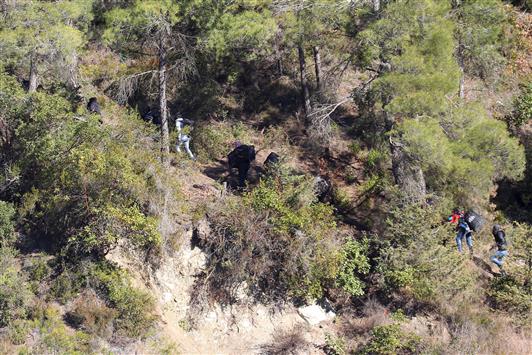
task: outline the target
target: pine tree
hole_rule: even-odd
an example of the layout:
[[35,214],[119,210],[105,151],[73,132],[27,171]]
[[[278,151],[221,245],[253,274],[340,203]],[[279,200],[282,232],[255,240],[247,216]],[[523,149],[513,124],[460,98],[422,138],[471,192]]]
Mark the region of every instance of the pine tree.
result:
[[506,61],[502,54],[503,34],[504,27],[508,20],[503,3],[497,0],[453,0],[452,18],[455,23],[456,55],[460,69],[459,94],[460,98],[465,98],[465,74],[484,79],[497,76]]
[[363,45],[365,65],[379,66],[380,74],[370,85],[367,95],[371,98],[368,109],[385,117],[391,147],[392,170],[396,183],[410,202],[423,201],[427,189],[442,194],[447,194],[464,205],[478,205],[486,202],[493,182],[504,177],[518,179],[524,170],[524,156],[523,149],[514,138],[510,137],[503,123],[490,118],[482,107],[475,104],[460,104],[453,101],[453,94],[458,92],[460,70],[453,52],[456,47],[454,23],[449,19],[450,5],[443,2],[425,0],[416,2],[400,1],[388,4],[383,11],[382,16],[359,35],[359,40]]
[[2,10],[3,20],[0,26],[0,50],[3,54],[2,62],[7,66],[18,68],[26,68],[28,75],[28,90],[33,93],[36,89],[40,79],[52,73],[52,80],[62,77],[74,87],[78,85],[76,77],[76,67],[78,53],[84,43],[84,34],[92,16],[90,9],[92,5],[92,0],[64,0],[51,2],[23,0],[14,2],[8,2]]
[[308,50],[312,50],[312,57],[314,62],[315,86],[316,92],[320,92],[325,86],[322,70],[321,50],[322,46],[329,45],[335,36],[330,35],[339,32],[343,32],[349,6],[348,2],[333,0],[295,0],[275,3],[272,6],[280,25],[283,30],[284,40],[287,46],[296,49],[299,65],[299,76],[301,88],[301,96],[306,120],[308,125],[313,124],[310,115],[313,110],[311,96],[311,86],[308,79],[309,75],[306,55]]
[[153,57],[157,64],[147,71],[135,74],[128,79],[136,80],[141,76],[156,73],[158,78],[158,84],[159,106],[161,118],[161,133],[162,159],[167,165],[170,150],[169,133],[169,121],[167,105],[167,88],[168,76],[175,72],[184,73],[191,69],[190,64],[191,59],[190,46],[186,37],[180,30],[179,24],[183,21],[183,4],[178,1],[167,0],[163,1],[146,1],[136,0],[126,7],[114,9],[107,14],[107,23],[108,27],[104,35],[105,42],[110,44],[131,58]]

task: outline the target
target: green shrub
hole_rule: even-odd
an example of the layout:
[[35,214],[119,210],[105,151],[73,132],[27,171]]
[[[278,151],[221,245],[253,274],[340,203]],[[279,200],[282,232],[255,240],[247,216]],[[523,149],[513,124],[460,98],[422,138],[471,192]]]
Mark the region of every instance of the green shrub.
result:
[[375,149],[371,149],[368,153],[365,162],[365,167],[368,172],[372,173],[376,173],[378,174],[382,172],[383,168],[383,164],[385,163],[387,158],[387,154],[381,150]]
[[401,323],[407,321],[407,317],[406,316],[403,309],[398,309],[391,314],[391,319],[399,323]]
[[508,123],[512,126],[518,128],[532,120],[532,82],[521,85],[521,91],[519,95],[514,99],[514,110],[512,114],[507,119]]
[[[75,268],[65,270],[55,278],[49,293],[60,302],[64,304],[76,298],[68,315],[71,322],[75,325],[87,331],[101,336],[110,337],[114,328],[120,335],[132,337],[142,337],[149,331],[155,320],[153,315],[154,305],[154,300],[149,294],[132,286],[128,274],[112,265],[104,262],[79,262]],[[101,299],[96,296],[90,289],[86,289],[87,285],[91,285],[98,293]]]
[[114,322],[118,312],[114,309],[107,307],[103,301],[98,298],[94,291],[88,290],[79,296],[74,303],[71,310],[68,314],[68,320],[76,326],[81,328],[91,334],[95,334],[104,338],[109,338],[113,332],[113,322]]
[[238,286],[245,282],[248,286],[248,291],[258,298],[267,301],[289,297],[313,298],[321,296],[325,287],[333,285],[342,261],[338,243],[335,239],[336,227],[331,207],[317,202],[313,190],[312,180],[305,177],[286,174],[280,169],[279,174],[263,179],[255,189],[245,194],[242,199],[230,196],[211,206],[207,212],[212,230],[208,238],[203,241],[209,256],[206,275],[211,274],[209,286],[212,293],[218,300],[228,302],[232,301]]
[[28,305],[31,295],[24,277],[16,265],[14,258],[15,254],[14,250],[6,248],[0,248],[0,327],[7,326],[17,319],[25,317]]
[[466,300],[470,302],[479,296],[474,287],[475,275],[474,269],[468,266],[467,259],[455,251],[453,243],[455,234],[450,225],[441,225],[441,217],[432,207],[408,206],[391,212],[386,232],[373,241],[379,245],[379,255],[377,268],[381,276],[381,285],[387,294],[395,292],[402,295],[407,299],[412,299],[420,303],[440,307],[446,307],[450,304],[455,304]]
[[32,325],[30,321],[21,319],[16,319],[18,320],[13,321],[8,328],[8,336],[11,342],[16,345],[21,345],[25,343],[28,336],[31,330],[31,325]]
[[367,255],[368,247],[368,241],[366,240],[361,242],[350,239],[342,247],[341,252],[341,265],[337,277],[337,285],[352,296],[360,296],[364,294],[364,284],[360,279],[358,275],[363,275],[368,273],[370,267]]
[[[156,216],[148,215],[147,208],[160,197],[161,192],[155,185],[155,179],[164,173],[156,149],[151,149],[149,140],[143,139],[152,132],[142,123],[126,114],[123,109],[109,104],[106,108],[114,119],[113,127],[100,125],[97,119],[74,119],[71,103],[58,94],[51,95],[41,91],[27,97],[7,87],[0,100],[21,109],[6,111],[6,121],[13,134],[9,142],[0,146],[0,154],[7,159],[2,163],[5,169],[18,172],[19,181],[12,189],[12,194],[22,196],[20,215],[22,226],[28,237],[38,239],[52,251],[61,249],[73,256],[104,253],[120,238],[130,239],[134,245],[143,248],[151,248],[160,244],[160,237],[156,231]],[[169,183],[163,187],[173,191],[175,186]],[[5,74],[0,74],[0,86],[3,86]]]
[[519,318],[525,321],[529,321],[531,319],[532,307],[532,293],[524,287],[512,277],[508,276],[509,277],[495,278],[490,282],[487,293],[493,302],[495,307],[501,309],[514,313]]
[[122,207],[119,208],[111,205],[101,209],[93,209],[94,219],[74,236],[68,240],[70,250],[75,249],[77,252],[88,253],[95,251],[101,254],[106,254],[121,238],[130,240],[132,245],[141,248],[147,249],[160,246],[162,241],[161,236],[158,230],[158,222],[155,217],[147,216],[141,212],[138,206]]
[[359,194],[362,196],[369,195],[367,194],[377,193],[383,189],[385,185],[385,180],[382,176],[375,174],[371,174],[367,179],[367,180],[362,183],[358,188]]
[[346,348],[346,344],[345,340],[341,337],[337,337],[333,335],[327,333],[325,336],[325,348],[326,354],[333,355],[343,355],[347,354]]
[[65,304],[69,301],[76,297],[78,293],[82,290],[84,283],[84,277],[80,274],[70,270],[65,270],[54,279],[51,286],[50,291],[50,295],[62,304]]
[[210,123],[195,128],[192,132],[192,145],[199,158],[204,161],[224,159],[233,148],[233,142],[239,140],[244,144],[248,144],[252,135],[249,129],[242,122],[235,123],[227,121]]
[[532,318],[532,287],[531,283],[532,277],[532,229],[529,225],[516,223],[513,227],[506,228],[507,238],[510,241],[509,254],[505,261],[505,268],[508,272],[508,276],[491,280],[487,293],[496,308],[508,311],[517,317],[520,322],[525,324],[530,322]]
[[150,330],[155,320],[153,313],[154,309],[154,300],[149,294],[133,287],[130,282],[127,274],[123,271],[105,267],[101,267],[94,271],[94,276],[100,288],[106,296],[110,304],[118,312],[114,321],[115,327],[119,334],[125,335],[131,337],[142,337]]
[[165,338],[162,339],[158,338],[160,339],[155,339],[151,340],[150,344],[152,349],[154,353],[162,355],[171,355],[178,354],[182,353],[179,347],[176,343],[169,339],[165,339]]
[[181,319],[178,323],[179,327],[186,332],[190,332],[193,329],[191,324],[190,324],[189,320],[185,318],[186,319]]
[[14,233],[14,223],[13,219],[15,214],[15,211],[11,204],[4,201],[0,201],[0,247],[4,247],[9,245],[13,243],[15,238]]
[[375,327],[371,333],[372,337],[366,346],[361,351],[362,354],[394,355],[404,353],[416,353],[421,343],[421,338],[412,333],[404,332],[401,328],[399,324],[390,324]]
[[345,189],[344,189],[340,187],[336,187],[333,189],[332,196],[332,203],[335,207],[336,208],[341,211],[348,211],[352,209],[354,201],[352,201]]
[[80,331],[71,331],[63,322],[58,309],[52,307],[48,307],[43,310],[42,318],[36,319],[34,322],[38,329],[40,336],[40,342],[34,348],[35,353],[50,353],[79,355],[92,353],[90,345],[90,337],[86,334]]
[[349,144],[349,151],[354,155],[358,157],[359,153],[362,151],[362,147],[360,143],[358,141],[354,141]]
[[51,273],[51,269],[47,262],[44,258],[37,258],[39,259],[35,260],[29,268],[28,272],[29,278],[31,281],[35,281],[40,282],[47,278],[50,274]]
[[39,290],[42,289],[46,281],[50,275],[52,271],[45,258],[37,256],[37,257],[32,258],[32,262],[28,267],[23,268],[27,272],[31,291],[35,294],[39,294]]

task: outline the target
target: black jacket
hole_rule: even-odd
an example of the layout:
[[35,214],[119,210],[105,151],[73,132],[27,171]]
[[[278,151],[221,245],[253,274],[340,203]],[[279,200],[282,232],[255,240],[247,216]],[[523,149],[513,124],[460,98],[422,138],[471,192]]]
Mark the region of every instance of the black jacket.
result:
[[507,250],[507,244],[504,231],[500,230],[493,234],[499,251],[502,251]]
[[254,146],[250,145],[241,145],[236,148],[230,153],[229,152],[228,158],[229,168],[235,168],[242,169],[240,168],[248,169],[251,162],[255,160],[256,154]]

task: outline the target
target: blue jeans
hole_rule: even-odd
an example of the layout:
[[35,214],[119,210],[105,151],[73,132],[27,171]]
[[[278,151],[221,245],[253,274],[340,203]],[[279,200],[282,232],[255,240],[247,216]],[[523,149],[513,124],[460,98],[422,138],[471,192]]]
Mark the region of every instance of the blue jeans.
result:
[[467,245],[470,250],[472,250],[473,246],[472,239],[472,235],[471,231],[467,231],[467,232],[463,229],[461,228],[458,232],[456,238],[456,242],[458,250],[461,254],[462,250],[462,240],[465,235]]
[[504,256],[505,258],[508,254],[508,251],[506,250],[500,251],[502,250],[497,250],[494,255],[490,258],[492,262],[496,264],[497,266],[502,267]]

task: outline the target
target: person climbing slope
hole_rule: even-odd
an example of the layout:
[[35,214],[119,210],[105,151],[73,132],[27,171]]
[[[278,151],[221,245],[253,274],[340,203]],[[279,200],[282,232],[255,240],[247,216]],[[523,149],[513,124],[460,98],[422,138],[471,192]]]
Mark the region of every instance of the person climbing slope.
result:
[[190,136],[182,133],[182,129],[183,129],[185,123],[190,124],[194,123],[193,122],[193,121],[182,118],[177,118],[176,121],[176,129],[178,133],[177,141],[176,146],[176,150],[177,152],[181,152],[181,145],[183,145],[187,153],[192,160],[197,160],[190,149]]
[[501,276],[505,276],[506,272],[503,270],[503,266],[504,258],[508,255],[506,238],[505,237],[505,233],[500,225],[495,224],[492,229],[492,233],[494,237],[495,241],[495,245],[491,249],[491,250],[495,248],[497,249],[494,255],[489,259],[499,267],[500,272]]
[[457,230],[458,228],[458,231],[456,237],[456,241],[457,247],[459,252],[462,253],[462,241],[465,236],[467,246],[468,246],[470,253],[473,254],[472,231],[464,216],[463,216],[459,218]]
[[464,212],[459,210],[458,208],[454,208],[452,211],[452,212],[451,216],[448,217],[448,221],[453,224],[457,224],[458,225],[460,218],[463,217],[464,213]]
[[239,141],[235,142],[235,149],[228,154],[228,163],[230,176],[232,173],[232,171],[235,167],[238,171],[238,175],[239,181],[238,185],[240,188],[244,187],[246,178],[251,165],[251,162],[255,160],[256,154],[255,149],[253,145],[241,145]]

